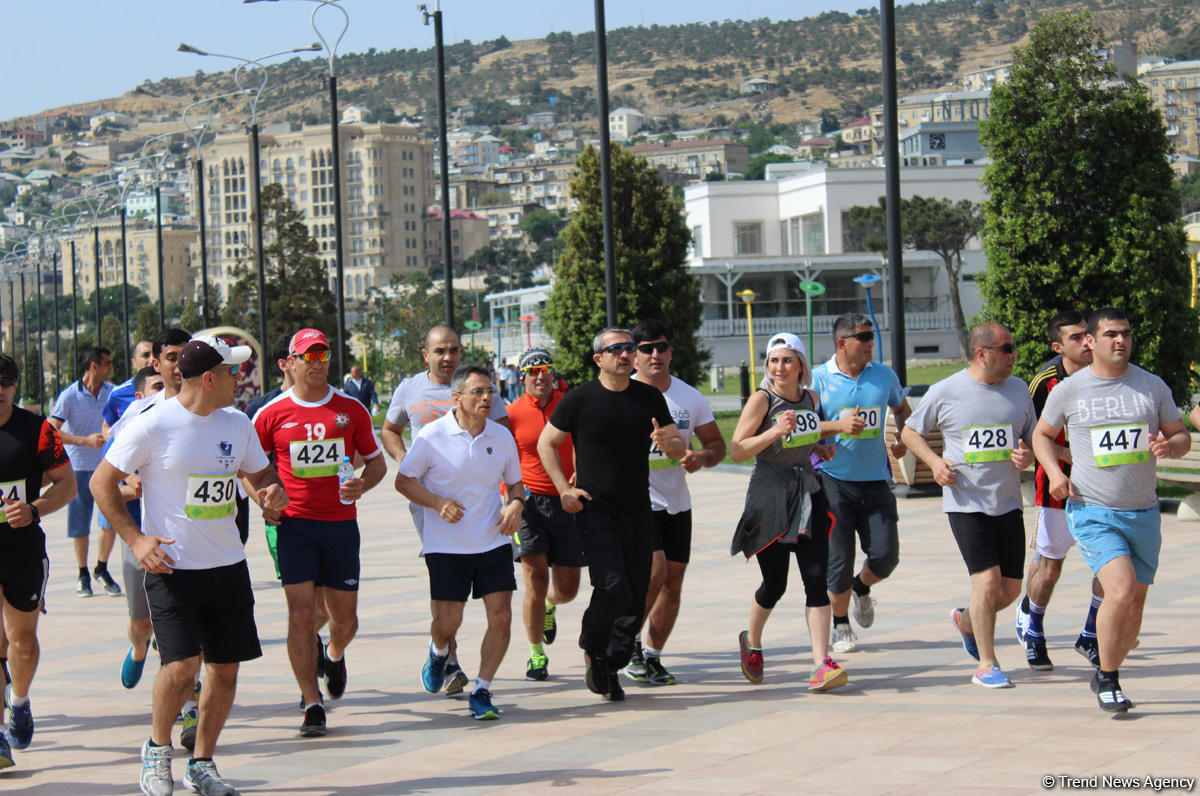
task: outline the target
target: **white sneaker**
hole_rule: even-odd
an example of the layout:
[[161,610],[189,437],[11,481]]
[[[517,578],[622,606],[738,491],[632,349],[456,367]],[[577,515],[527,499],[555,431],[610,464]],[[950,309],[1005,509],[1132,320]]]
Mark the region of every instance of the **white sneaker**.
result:
[[170,796],[173,792],[173,778],[171,770],[171,765],[173,750],[172,746],[151,746],[147,741],[142,748],[141,754],[143,765],[140,781],[141,791],[148,796]]
[[854,620],[863,628],[868,628],[872,626],[875,616],[874,606],[875,602],[874,598],[869,594],[861,596],[852,595],[851,606],[851,614]]
[[1022,599],[1017,601],[1015,624],[1016,636],[1023,644],[1025,641],[1025,634],[1030,621],[1030,614],[1024,610],[1023,606],[1024,600]]
[[848,623],[841,625],[834,625],[832,634],[831,649],[837,653],[847,653],[857,651],[856,637]]

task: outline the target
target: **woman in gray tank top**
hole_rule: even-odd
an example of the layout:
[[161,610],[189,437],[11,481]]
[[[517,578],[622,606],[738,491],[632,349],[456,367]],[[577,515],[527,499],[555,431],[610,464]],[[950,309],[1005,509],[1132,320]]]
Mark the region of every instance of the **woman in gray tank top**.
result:
[[755,456],[755,465],[748,487],[744,511],[733,536],[730,555],[756,556],[763,579],[750,605],[749,629],[739,633],[742,672],[752,684],[763,680],[762,632],[769,615],[786,590],[790,557],[795,556],[806,593],[806,613],[814,664],[808,686],[810,691],[825,691],[845,685],[849,676],[828,656],[832,615],[826,584],[830,522],[827,502],[811,464],[814,452],[823,457],[832,455],[832,447],[818,444],[823,436],[817,394],[801,386],[810,384],[812,375],[803,342],[794,334],[783,333],[773,336],[768,344],[763,385],[748,399],[733,435],[732,456],[736,462]]

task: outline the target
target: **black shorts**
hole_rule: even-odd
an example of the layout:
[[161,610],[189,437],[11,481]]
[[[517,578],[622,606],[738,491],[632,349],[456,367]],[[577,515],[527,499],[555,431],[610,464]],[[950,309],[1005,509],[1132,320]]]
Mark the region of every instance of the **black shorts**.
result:
[[553,565],[568,567],[583,567],[586,563],[579,532],[574,517],[563,509],[559,495],[531,494],[527,498],[518,532],[513,537],[514,560],[520,560],[524,555],[546,554],[548,562]]
[[1024,576],[1025,533],[1021,509],[1017,509],[997,517],[981,513],[947,512],[949,523],[969,573],[974,574],[998,566],[1002,577],[1019,580]]
[[[40,552],[35,549],[23,554],[14,554],[8,550],[0,552],[0,589],[3,593],[4,601],[20,612],[27,613],[37,611],[43,600],[48,579],[49,565],[43,546]],[[7,532],[9,528],[5,527],[0,532]]]
[[282,583],[288,585],[310,582],[340,591],[357,591],[359,586],[360,566],[360,534],[356,520],[340,521],[327,521],[302,518],[282,517],[277,527],[276,550]]
[[431,600],[466,602],[469,596],[478,599],[492,593],[516,591],[516,583],[509,546],[505,545],[477,554],[426,553],[424,557],[429,574]]
[[203,654],[206,662],[217,664],[237,663],[257,658],[262,654],[253,614],[254,599],[247,565],[244,560],[231,565],[203,570],[175,570],[169,574],[147,573],[145,583],[154,633],[163,665]]
[[676,514],[656,510],[651,512],[653,520],[653,551],[663,550],[666,560],[685,564],[689,563],[692,533],[692,513],[690,509]]

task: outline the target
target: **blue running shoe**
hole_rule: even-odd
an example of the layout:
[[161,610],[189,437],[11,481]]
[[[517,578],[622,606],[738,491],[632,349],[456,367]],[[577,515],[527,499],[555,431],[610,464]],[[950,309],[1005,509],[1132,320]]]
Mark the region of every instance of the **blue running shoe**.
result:
[[12,747],[22,751],[30,745],[34,731],[34,721],[31,710],[31,703],[27,700],[23,706],[12,706],[10,701],[8,732]]
[[962,627],[960,620],[960,615],[963,609],[954,609],[951,614],[952,622],[961,635],[964,648],[967,653],[978,662],[979,658],[978,650],[973,633],[966,632]]
[[484,689],[477,689],[469,695],[469,707],[471,715],[476,720],[494,720],[500,718],[500,711],[492,704],[490,692]]
[[1021,642],[1025,642],[1025,634],[1030,622],[1030,614],[1025,602],[1028,598],[1027,597],[1018,602],[1018,607],[1016,611],[1015,628],[1017,639]]
[[0,770],[14,766],[14,762],[11,748],[9,743],[3,732],[0,732]]
[[134,660],[132,656],[133,652],[132,646],[127,653],[121,668],[121,681],[123,686],[127,689],[132,689],[139,683],[143,672],[146,659],[145,655],[141,661]]
[[434,694],[440,691],[444,683],[446,663],[448,656],[438,656],[430,650],[421,672],[421,683],[423,688],[427,693]]
[[1006,674],[994,663],[989,667],[982,667],[978,669],[972,679],[973,683],[989,688],[1012,688],[1013,684]]

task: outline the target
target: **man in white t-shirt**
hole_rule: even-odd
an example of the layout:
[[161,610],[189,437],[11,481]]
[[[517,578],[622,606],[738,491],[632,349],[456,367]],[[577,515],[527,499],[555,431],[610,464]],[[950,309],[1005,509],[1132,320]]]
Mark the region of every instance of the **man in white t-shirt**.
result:
[[[678,617],[684,575],[690,556],[692,529],[691,499],[685,476],[703,467],[713,467],[726,457],[726,445],[710,407],[700,392],[671,375],[670,366],[673,352],[669,327],[659,320],[647,319],[638,323],[632,331],[637,350],[635,356],[636,380],[659,388],[688,450],[680,460],[671,459],[650,442],[649,492],[654,526],[654,551],[645,615],[648,626],[644,646],[637,638],[630,661],[623,671],[632,680],[653,685],[674,685],[676,679],[660,662],[661,653]],[[701,443],[701,450],[693,450],[690,443],[693,433]]]
[[[476,720],[497,719],[501,713],[491,702],[491,683],[509,643],[511,620],[511,596],[516,587],[509,539],[519,526],[525,498],[516,443],[509,431],[488,418],[496,397],[487,369],[469,363],[456,369],[450,387],[455,403],[452,411],[424,427],[401,463],[395,481],[396,489],[422,510],[424,527],[422,554],[429,572],[432,617],[431,640],[420,678],[427,693],[436,693],[442,688],[451,643],[462,622],[464,606],[471,595],[483,600],[488,626],[482,642],[479,674],[469,698],[470,713]],[[496,485],[505,483],[508,497],[502,502]]]
[[[161,661],[154,691],[152,734],[142,749],[141,789],[152,796],[173,792],[171,731],[176,716],[191,690],[203,656],[206,670],[194,755],[185,769],[184,783],[201,793],[237,793],[222,780],[212,759],[217,739],[232,705],[240,662],[262,656],[253,615],[253,597],[244,551],[235,522],[237,478],[244,478],[265,508],[280,510],[288,500],[248,418],[232,407],[236,388],[236,372],[252,353],[247,346],[231,347],[213,336],[189,341],[179,354],[178,371],[183,380],[181,392],[152,411],[129,419],[92,478],[96,501],[146,571],[146,590]],[[134,471],[140,473],[144,508],[141,528],[129,517],[118,484]]]

